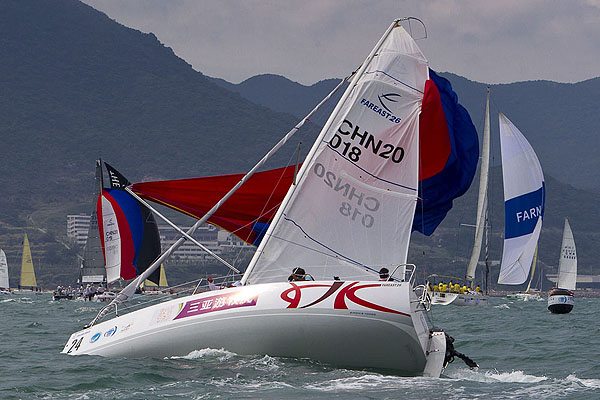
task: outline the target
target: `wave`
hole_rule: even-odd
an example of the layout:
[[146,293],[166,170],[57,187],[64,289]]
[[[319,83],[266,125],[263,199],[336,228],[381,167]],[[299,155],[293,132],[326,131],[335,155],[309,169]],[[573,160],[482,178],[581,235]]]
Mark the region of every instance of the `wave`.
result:
[[489,371],[479,372],[468,369],[459,369],[450,374],[446,375],[449,377],[455,379],[487,383],[501,382],[504,383],[523,383],[527,384],[534,383],[538,383],[549,379],[545,376],[536,376],[527,374],[519,370],[508,372]]

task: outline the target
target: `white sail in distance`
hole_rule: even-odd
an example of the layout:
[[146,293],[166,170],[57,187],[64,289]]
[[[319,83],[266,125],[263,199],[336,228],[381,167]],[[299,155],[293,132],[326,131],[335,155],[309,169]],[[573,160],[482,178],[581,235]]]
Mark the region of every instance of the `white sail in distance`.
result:
[[1,249],[0,250],[0,288],[8,289],[10,288],[9,284],[9,280],[8,267],[7,260],[5,252]]
[[360,68],[321,132],[298,174],[297,184],[291,187],[247,269],[243,282],[254,283],[285,281],[294,267],[301,266],[317,280],[346,279],[371,280],[380,265],[401,264],[406,261],[417,195],[419,151],[419,118],[425,85],[428,75],[427,61],[412,38],[400,25],[396,24],[387,31]]
[[540,234],[545,203],[545,187],[542,169],[539,161],[533,149],[524,136],[507,117],[500,112],[499,116],[505,208],[505,232],[502,261],[498,280],[498,284],[518,285],[525,282],[529,274]]
[[471,285],[475,277],[475,273],[480,256],[486,222],[486,213],[488,202],[488,197],[487,193],[488,189],[490,151],[490,127],[489,104],[490,93],[488,89],[486,104],[485,117],[481,158],[480,174],[479,189],[476,224],[475,237],[472,253],[466,272],[466,278]]
[[557,287],[563,289],[572,290],[576,290],[577,266],[577,254],[573,234],[569,224],[568,219],[565,219],[559,264],[559,274]]

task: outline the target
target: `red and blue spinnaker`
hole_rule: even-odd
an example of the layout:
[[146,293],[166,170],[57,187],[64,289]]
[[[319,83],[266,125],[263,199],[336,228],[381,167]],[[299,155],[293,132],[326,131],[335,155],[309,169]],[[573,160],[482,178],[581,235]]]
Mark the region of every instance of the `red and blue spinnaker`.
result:
[[[124,189],[129,183],[121,174],[109,165],[105,163],[108,170],[112,188],[102,190],[97,203],[97,212],[99,223],[99,227],[107,274],[107,283],[112,282],[120,278],[127,280],[133,279],[144,271],[156,258],[160,254],[161,248],[158,227],[150,210],[139,202]],[[157,284],[159,280],[159,272],[158,268],[148,279]]]

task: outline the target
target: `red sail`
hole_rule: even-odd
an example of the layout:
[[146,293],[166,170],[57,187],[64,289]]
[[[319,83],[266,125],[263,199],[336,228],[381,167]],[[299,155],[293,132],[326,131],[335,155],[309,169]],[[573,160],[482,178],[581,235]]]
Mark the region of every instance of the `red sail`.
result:
[[[282,168],[256,173],[224,203],[208,221],[235,234],[243,240],[257,246],[273,217],[293,181],[295,166]],[[200,219],[234,186],[241,180],[244,174],[225,175],[177,180],[137,183],[132,186],[132,190],[142,198],[155,202]]]

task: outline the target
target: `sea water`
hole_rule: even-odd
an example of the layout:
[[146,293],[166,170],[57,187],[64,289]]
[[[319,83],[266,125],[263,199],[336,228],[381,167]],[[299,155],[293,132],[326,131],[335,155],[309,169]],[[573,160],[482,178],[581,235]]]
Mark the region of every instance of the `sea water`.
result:
[[[475,360],[480,366],[478,371],[470,370],[459,358],[450,364],[442,378],[401,377],[379,371],[340,369],[308,360],[280,358],[261,355],[243,356],[220,349],[198,349],[183,357],[130,359],[89,356],[67,356],[60,353],[71,333],[81,328],[93,318],[103,304],[72,300],[52,301],[50,294],[0,296],[0,399],[270,399],[391,399],[408,398],[431,399],[543,399],[547,398],[588,399],[600,398],[600,325],[599,320],[600,299],[576,298],[574,310],[570,314],[556,315],[548,312],[546,302],[509,300],[504,298],[491,298],[490,305],[482,307],[434,306],[433,321],[455,338],[455,348]],[[384,339],[372,346],[386,346]],[[243,341],[244,332],[241,327],[239,337]]]

